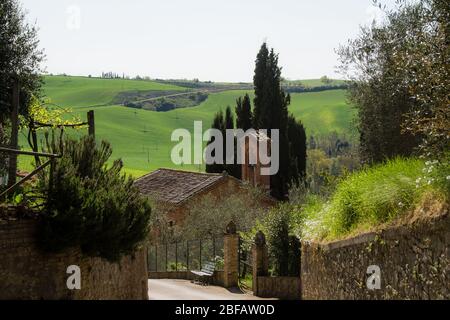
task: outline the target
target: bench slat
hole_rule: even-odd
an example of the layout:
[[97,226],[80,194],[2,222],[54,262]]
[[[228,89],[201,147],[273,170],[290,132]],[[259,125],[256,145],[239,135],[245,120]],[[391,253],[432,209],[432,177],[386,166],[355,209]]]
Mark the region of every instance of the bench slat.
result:
[[205,263],[200,271],[193,271],[191,270],[192,273],[199,276],[207,276],[209,277],[213,276],[215,269],[215,263],[211,262],[206,262],[208,263]]

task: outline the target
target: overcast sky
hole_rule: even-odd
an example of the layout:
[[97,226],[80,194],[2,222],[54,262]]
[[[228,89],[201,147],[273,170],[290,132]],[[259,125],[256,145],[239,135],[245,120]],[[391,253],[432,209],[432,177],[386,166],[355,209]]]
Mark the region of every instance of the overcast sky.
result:
[[47,55],[46,67],[49,73],[65,73],[75,75],[99,75],[103,71],[124,72],[130,76],[145,75],[155,78],[182,78],[218,81],[252,81],[254,61],[259,48],[264,40],[279,53],[284,78],[301,79],[317,78],[326,75],[336,78],[335,67],[338,63],[334,49],[358,33],[359,25],[368,23],[375,17],[380,17],[380,13],[372,6],[372,0],[221,0],[37,0],[22,0],[23,7],[28,11],[28,19],[38,25],[41,44]]

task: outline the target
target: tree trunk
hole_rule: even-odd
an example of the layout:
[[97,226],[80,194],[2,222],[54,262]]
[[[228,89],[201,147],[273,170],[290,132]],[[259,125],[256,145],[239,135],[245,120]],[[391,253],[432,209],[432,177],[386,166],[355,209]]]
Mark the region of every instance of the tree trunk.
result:
[[[10,142],[10,146],[13,150],[18,148],[18,133],[19,121],[18,117],[19,109],[19,84],[18,80],[14,80],[12,98],[13,99],[12,103],[11,124],[12,130]],[[17,154],[10,154],[9,159],[8,184],[8,186],[12,186],[16,183],[17,167]]]

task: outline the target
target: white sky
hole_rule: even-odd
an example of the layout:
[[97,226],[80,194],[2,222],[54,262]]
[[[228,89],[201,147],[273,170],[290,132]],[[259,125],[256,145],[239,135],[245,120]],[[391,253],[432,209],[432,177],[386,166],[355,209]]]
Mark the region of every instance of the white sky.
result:
[[338,63],[334,49],[358,33],[359,25],[368,23],[381,14],[372,5],[372,0],[221,0],[22,0],[23,7],[28,11],[28,17],[31,22],[37,22],[41,44],[47,55],[46,67],[49,73],[65,73],[75,75],[99,75],[103,71],[124,72],[130,76],[145,75],[155,78],[181,78],[220,81],[252,81],[255,57],[261,44],[264,40],[280,54],[280,64],[283,68],[283,76],[292,79],[318,78],[324,75],[336,78],[335,67]]

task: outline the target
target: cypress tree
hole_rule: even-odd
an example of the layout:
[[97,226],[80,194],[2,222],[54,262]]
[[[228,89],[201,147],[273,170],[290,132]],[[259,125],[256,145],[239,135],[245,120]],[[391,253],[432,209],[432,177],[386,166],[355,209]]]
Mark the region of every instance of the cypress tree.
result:
[[297,121],[293,115],[294,114],[290,114],[288,120],[288,137],[289,143],[290,157],[289,174],[291,178],[291,182],[298,184],[305,180],[306,174],[306,159],[307,155],[306,134],[304,127],[301,121]]
[[[290,181],[289,172],[289,146],[287,132],[288,106],[290,103],[290,96],[285,94],[281,87],[281,70],[278,64],[278,56],[273,49],[269,50],[264,42],[257,56],[254,79],[255,98],[254,101],[254,127],[258,129],[278,129],[280,134],[279,149],[280,168],[277,174],[271,177],[271,195],[278,199],[285,199]],[[269,130],[269,137],[271,135]]]
[[[220,130],[222,132],[223,140],[223,164],[216,163],[210,164],[206,164],[206,173],[221,173],[225,171],[230,175],[235,177],[239,179],[241,178],[241,166],[236,163],[237,145],[235,136],[233,137],[234,141],[234,164],[226,164],[226,148],[227,142],[226,129],[234,129],[234,116],[231,108],[228,106],[225,111],[225,115],[221,110],[215,116],[211,128]],[[207,143],[210,144],[214,142],[214,137]]]
[[239,97],[236,102],[236,113],[237,117],[236,122],[236,127],[245,131],[246,131],[251,128],[252,128],[252,114],[250,97],[247,93],[243,98]]
[[232,112],[230,106],[227,106],[225,113],[225,121],[224,123],[225,129],[234,129],[234,117]]
[[255,129],[264,128],[265,123],[268,121],[263,117],[267,114],[266,109],[267,111],[266,95],[264,91],[266,88],[265,84],[267,76],[268,60],[269,52],[266,43],[263,43],[257,56],[255,63],[255,69],[253,83],[254,81],[254,90],[255,94],[254,103],[254,112],[253,125]]

